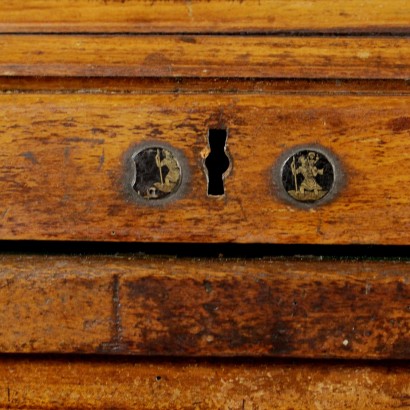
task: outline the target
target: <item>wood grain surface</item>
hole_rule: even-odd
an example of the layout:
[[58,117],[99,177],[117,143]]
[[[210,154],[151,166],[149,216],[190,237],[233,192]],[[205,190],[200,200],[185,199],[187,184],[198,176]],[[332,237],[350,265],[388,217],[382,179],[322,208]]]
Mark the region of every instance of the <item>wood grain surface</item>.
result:
[[3,325],[0,334],[0,353],[91,353],[152,356],[260,356],[306,358],[410,359],[410,332],[410,266],[407,262],[323,261],[312,259],[268,259],[262,260],[150,258],[127,256],[35,256],[1,255],[0,260],[0,320]]
[[0,361],[0,407],[10,409],[125,409],[218,409],[264,410],[273,409],[349,409],[356,410],[405,408],[409,407],[409,366],[401,364],[379,365],[323,363],[305,363],[297,364],[266,362],[171,362],[111,361],[107,360],[53,359],[19,359],[2,357]]
[[2,35],[0,39],[0,76],[55,76],[154,77],[283,78],[340,79],[410,79],[410,41],[408,37],[385,37],[381,38],[365,37],[280,37],[258,36],[122,36],[46,35],[42,36],[24,35]]
[[[208,242],[347,244],[409,244],[410,205],[406,188],[410,181],[409,140],[410,121],[408,95],[371,96],[309,95],[218,94],[118,95],[79,94],[54,95],[40,94],[4,94],[0,96],[0,133],[2,142],[0,169],[0,239],[24,239],[124,241],[139,242]],[[301,144],[320,144],[339,158],[342,187],[329,204],[306,210],[285,201],[280,195],[280,183],[274,184],[273,171],[284,151]],[[140,144],[145,142],[169,144],[187,158],[183,171],[186,184],[179,198],[162,205],[153,205],[137,202],[132,195],[132,165],[127,161]],[[203,160],[207,147],[208,128],[229,129],[228,150],[233,167],[225,181],[225,196],[209,198]]]
[[369,32],[374,33],[409,32],[410,8],[407,0],[269,0],[259,1],[255,0],[235,1],[225,0],[159,1],[129,0],[24,0],[3,0],[0,4],[0,32],[92,32],[121,32],[128,33],[151,32],[206,32],[231,32],[235,33],[252,32],[280,32],[287,31],[353,33]]
[[[146,242],[409,245],[410,205],[406,189],[410,182],[410,123],[408,81],[410,77],[410,3],[406,0],[278,0],[258,1],[26,0],[4,0],[0,6],[0,240],[86,241]],[[159,408],[182,409],[397,408],[410,406],[409,363],[274,361],[269,358],[316,359],[410,359],[410,265],[408,261],[318,259],[312,258],[218,259],[135,256],[13,255],[0,253],[0,374],[0,407],[14,409]],[[300,145],[325,148],[337,158],[338,191],[330,202],[308,210],[286,201],[274,176],[283,152]],[[136,200],[132,185],[131,155],[145,144],[162,144],[180,154],[183,176],[182,190],[172,201],[154,206]],[[225,196],[208,197],[204,158],[209,151],[207,136],[209,128],[227,128],[230,169],[225,180]]]

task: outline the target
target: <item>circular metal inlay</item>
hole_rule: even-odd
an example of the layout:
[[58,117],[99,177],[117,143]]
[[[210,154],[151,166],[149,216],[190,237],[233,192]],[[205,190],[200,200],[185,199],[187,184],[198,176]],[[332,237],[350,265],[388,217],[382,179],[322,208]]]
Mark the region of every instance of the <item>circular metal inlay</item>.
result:
[[133,187],[138,196],[146,200],[158,200],[167,198],[176,192],[180,188],[182,177],[181,167],[176,157],[169,148],[157,147],[147,147],[134,154],[132,158],[135,168],[135,180]]
[[335,181],[335,171],[333,163],[322,150],[307,147],[295,151],[287,158],[283,164],[281,171],[281,181],[286,192],[292,199],[300,203],[313,204],[325,198],[333,188]]

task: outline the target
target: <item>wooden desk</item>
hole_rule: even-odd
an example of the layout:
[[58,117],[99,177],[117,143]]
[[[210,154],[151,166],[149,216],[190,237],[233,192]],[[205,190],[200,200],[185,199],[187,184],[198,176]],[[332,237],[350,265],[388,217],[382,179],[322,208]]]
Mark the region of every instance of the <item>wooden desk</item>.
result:
[[0,408],[278,409],[299,408],[385,409],[409,406],[410,302],[408,254],[410,210],[407,188],[410,182],[409,142],[410,6],[405,0],[291,1],[85,1],[6,1],[0,3],[0,242],[0,317],[4,327],[0,334]]

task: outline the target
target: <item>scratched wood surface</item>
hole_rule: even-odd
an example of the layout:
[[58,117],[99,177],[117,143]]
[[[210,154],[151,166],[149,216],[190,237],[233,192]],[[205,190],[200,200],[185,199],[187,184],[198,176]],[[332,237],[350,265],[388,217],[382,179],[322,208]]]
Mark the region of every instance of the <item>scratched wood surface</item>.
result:
[[298,364],[267,362],[223,362],[219,364],[206,362],[146,362],[127,360],[118,361],[73,359],[19,359],[2,357],[0,361],[0,407],[10,409],[34,408],[39,409],[169,409],[240,409],[244,410],[259,409],[349,409],[356,410],[405,408],[409,407],[409,387],[410,367],[404,364],[370,364],[304,363]]
[[386,37],[382,38],[362,37],[292,37],[242,36],[238,37],[216,36],[90,36],[79,35],[73,36],[49,35],[39,36],[4,35],[0,37],[0,76],[57,76],[152,77],[284,78],[341,79],[408,79],[410,75],[410,40],[406,37]]
[[90,353],[153,356],[251,356],[307,358],[410,359],[410,265],[406,262],[351,262],[286,259],[267,259],[263,260],[147,258],[128,256],[37,256],[1,255],[0,260],[0,318],[2,325],[0,332],[0,353]]
[[203,32],[231,32],[235,33],[264,32],[270,33],[287,31],[352,33],[358,32],[385,33],[409,32],[410,8],[408,0],[269,0],[259,1],[255,0],[235,1],[224,0],[210,1],[198,0],[182,1],[105,0],[24,0],[3,0],[0,4],[0,32],[88,32],[95,33],[120,32],[127,33],[150,32]]
[[[410,204],[406,194],[410,180],[409,143],[410,118],[408,95],[357,96],[335,95],[265,95],[210,94],[129,95],[79,94],[57,95],[40,94],[4,94],[0,96],[0,130],[2,142],[0,169],[1,239],[98,240],[104,241],[169,242],[307,243],[318,244],[409,244]],[[342,184],[337,195],[329,203],[310,210],[301,209],[281,198],[280,182],[274,183],[273,170],[283,152],[301,144],[319,144],[338,156]],[[180,196],[162,206],[152,206],[136,201],[131,194],[133,165],[127,161],[142,142],[168,143],[187,158],[183,171],[185,185]],[[229,128],[228,147],[232,168],[225,180],[225,196],[208,197],[203,158],[206,153],[208,128]]]

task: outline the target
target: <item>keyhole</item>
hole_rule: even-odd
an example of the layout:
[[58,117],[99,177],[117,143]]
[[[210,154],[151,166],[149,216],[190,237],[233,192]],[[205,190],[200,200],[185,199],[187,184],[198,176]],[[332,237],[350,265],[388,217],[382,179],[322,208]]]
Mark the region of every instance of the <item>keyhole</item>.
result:
[[227,130],[223,129],[210,129],[208,135],[208,141],[210,149],[210,153],[205,160],[205,164],[208,174],[208,195],[213,196],[220,196],[225,194],[224,186],[224,180],[225,174],[229,167],[230,161],[225,151],[227,138]]

